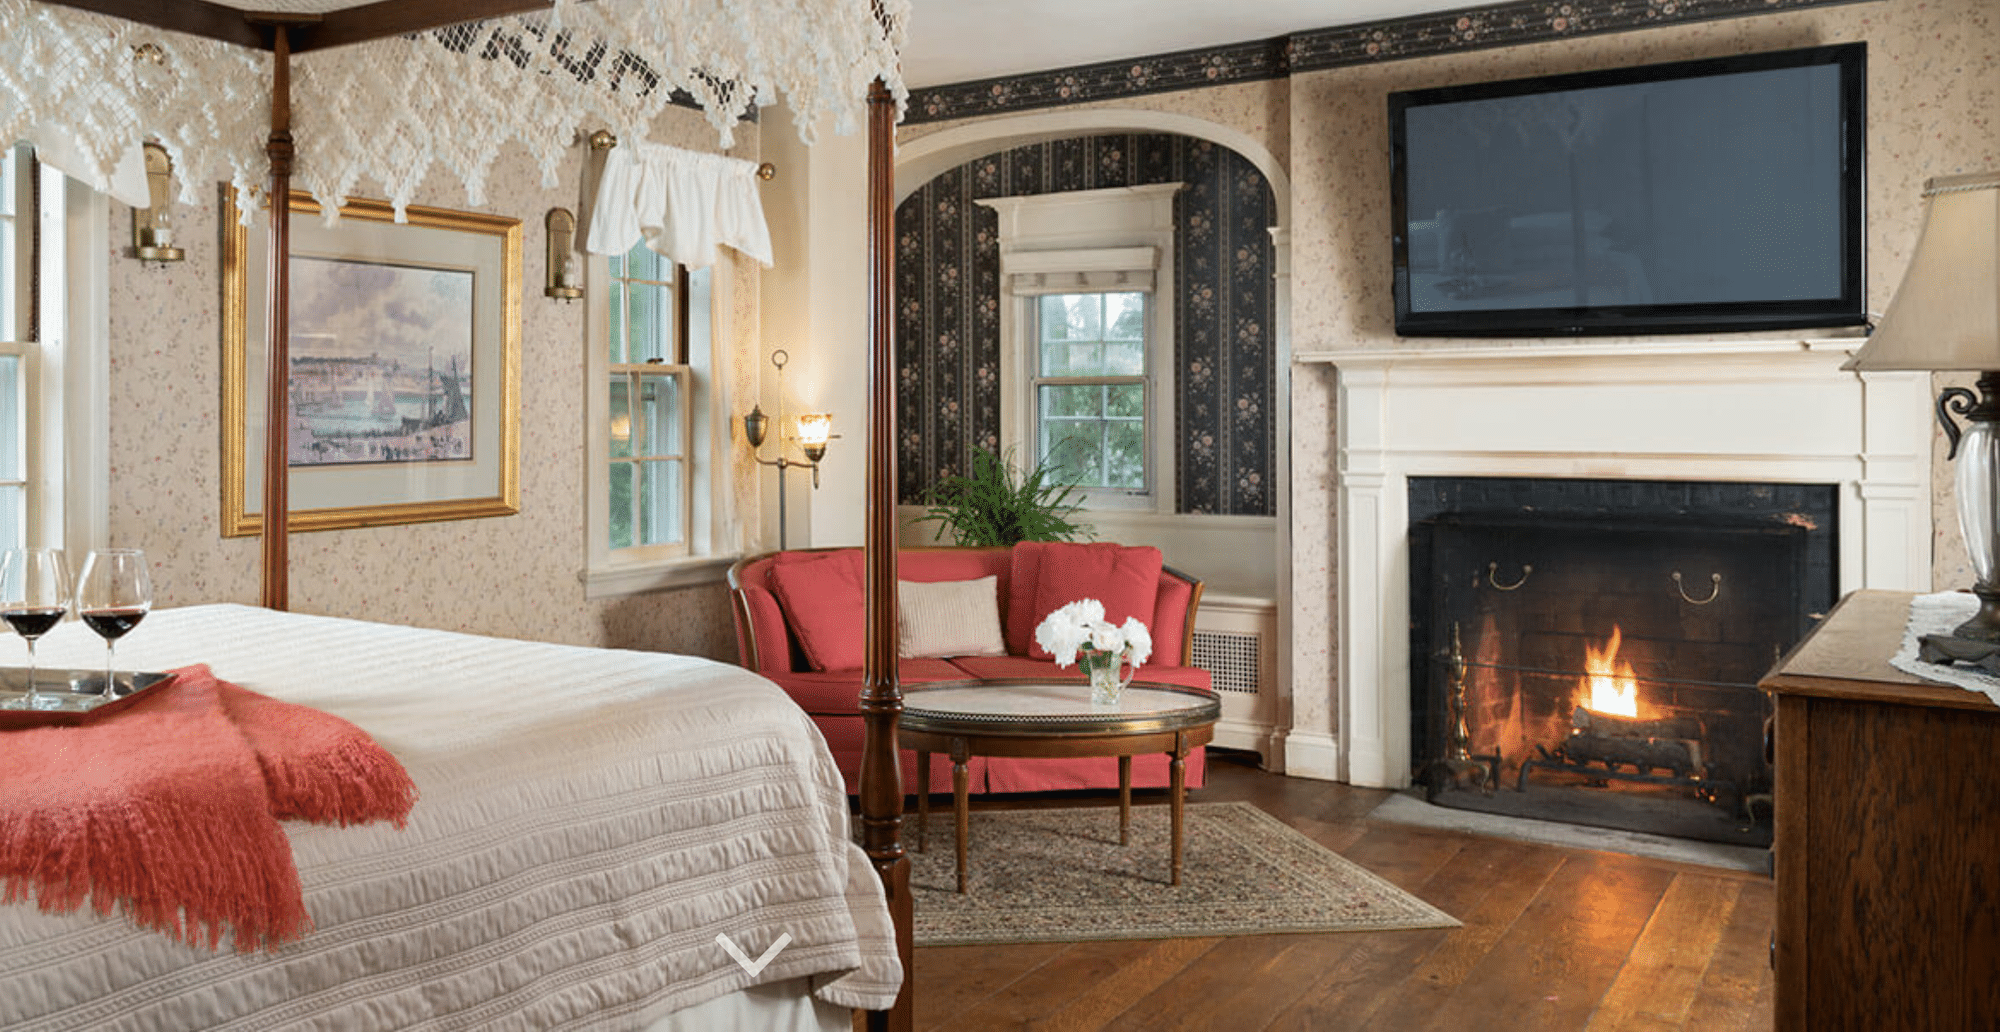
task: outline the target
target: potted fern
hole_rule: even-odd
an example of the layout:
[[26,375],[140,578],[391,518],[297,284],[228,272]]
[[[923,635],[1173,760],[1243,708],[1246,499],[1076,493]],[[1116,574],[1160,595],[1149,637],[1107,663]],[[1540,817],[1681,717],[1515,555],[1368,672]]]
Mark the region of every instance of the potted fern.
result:
[[1009,547],[1020,541],[1072,541],[1092,535],[1072,519],[1082,506],[1076,487],[1059,479],[1059,467],[1045,461],[1017,476],[1010,452],[1004,457],[975,446],[969,474],[950,474],[940,479],[925,495],[931,508],[912,522],[936,522],[961,546]]

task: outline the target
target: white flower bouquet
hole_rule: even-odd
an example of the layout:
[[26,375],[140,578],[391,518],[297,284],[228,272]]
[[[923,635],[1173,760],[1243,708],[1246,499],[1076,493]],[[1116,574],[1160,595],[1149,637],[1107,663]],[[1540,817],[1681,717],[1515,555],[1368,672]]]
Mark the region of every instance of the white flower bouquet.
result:
[[[1136,618],[1128,618],[1121,627],[1107,622],[1103,605],[1095,599],[1083,599],[1060,607],[1048,615],[1035,630],[1036,643],[1053,655],[1059,668],[1078,664],[1091,679],[1093,703],[1115,703],[1124,688],[1151,654],[1153,645],[1148,628]],[[1132,673],[1120,678],[1121,667],[1129,662]]]

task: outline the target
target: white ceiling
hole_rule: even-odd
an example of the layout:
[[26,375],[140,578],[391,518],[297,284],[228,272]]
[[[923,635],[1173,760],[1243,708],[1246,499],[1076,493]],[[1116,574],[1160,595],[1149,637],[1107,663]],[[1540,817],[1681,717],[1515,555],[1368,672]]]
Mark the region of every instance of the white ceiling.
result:
[[1280,36],[1302,30],[1324,28],[1466,7],[1469,0],[913,0],[908,43],[902,54],[905,83],[913,87],[932,86]]

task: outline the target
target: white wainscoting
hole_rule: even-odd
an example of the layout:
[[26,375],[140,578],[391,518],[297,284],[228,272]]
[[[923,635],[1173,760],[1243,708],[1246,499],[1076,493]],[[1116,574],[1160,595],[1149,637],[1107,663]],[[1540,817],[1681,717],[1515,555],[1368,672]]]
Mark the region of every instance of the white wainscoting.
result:
[[1294,483],[1293,512],[1323,505],[1335,513],[1336,564],[1293,563],[1294,621],[1337,618],[1337,652],[1332,685],[1293,684],[1286,772],[1394,788],[1410,782],[1407,483],[1410,476],[1505,476],[1822,483],[1838,485],[1838,589],[1930,590],[1930,383],[1927,374],[1855,374],[1839,368],[1860,340],[1603,342],[1383,349],[1299,354],[1294,361],[1334,366],[1336,377],[1294,377],[1295,389],[1334,390],[1332,399],[1306,399],[1308,410],[1333,405],[1334,427],[1294,426],[1304,447],[1332,449],[1336,474],[1329,483]]

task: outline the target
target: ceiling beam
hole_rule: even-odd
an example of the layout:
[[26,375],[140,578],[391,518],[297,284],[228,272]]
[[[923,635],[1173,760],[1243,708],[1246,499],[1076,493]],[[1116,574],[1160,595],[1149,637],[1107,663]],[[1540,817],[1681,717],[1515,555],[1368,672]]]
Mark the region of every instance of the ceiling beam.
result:
[[268,50],[272,46],[268,34],[247,22],[244,11],[204,0],[46,0],[46,2],[257,49]]
[[273,47],[269,31],[259,25],[281,19],[297,26],[291,32],[293,54],[430,30],[464,22],[501,17],[550,9],[552,0],[382,0],[302,18],[278,16],[201,0],[44,0],[46,2],[266,51]]
[[550,9],[552,0],[379,0],[373,3],[326,12],[318,25],[301,29],[294,34],[294,53],[300,53],[430,30],[470,21],[508,16]]

